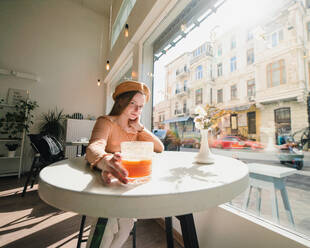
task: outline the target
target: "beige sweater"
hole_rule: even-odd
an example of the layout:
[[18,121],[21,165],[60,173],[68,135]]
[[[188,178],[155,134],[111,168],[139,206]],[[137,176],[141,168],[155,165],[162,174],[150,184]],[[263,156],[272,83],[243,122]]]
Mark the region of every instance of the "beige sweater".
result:
[[108,116],[100,116],[97,120],[93,129],[90,141],[86,151],[86,159],[91,165],[95,165],[103,158],[105,154],[110,153],[120,152],[120,143],[124,141],[150,141],[154,143],[154,152],[163,152],[164,147],[161,141],[152,133],[144,128],[144,130],[140,132],[134,133],[128,133],[124,130],[116,123],[112,117]]

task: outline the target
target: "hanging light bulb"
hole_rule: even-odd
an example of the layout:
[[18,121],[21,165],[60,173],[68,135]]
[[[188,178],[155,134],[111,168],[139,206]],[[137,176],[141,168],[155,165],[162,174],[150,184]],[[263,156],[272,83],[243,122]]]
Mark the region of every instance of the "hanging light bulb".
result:
[[109,60],[107,60],[106,69],[108,72],[110,69],[110,67]]
[[100,79],[98,79],[97,82],[97,86],[100,86],[101,84]]
[[124,32],[124,36],[127,37],[129,36],[129,26],[127,23],[125,26]]

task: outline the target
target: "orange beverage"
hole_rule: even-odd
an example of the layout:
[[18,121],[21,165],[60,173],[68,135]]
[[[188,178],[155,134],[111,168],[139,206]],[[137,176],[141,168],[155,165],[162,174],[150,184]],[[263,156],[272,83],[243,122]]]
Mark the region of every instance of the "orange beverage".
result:
[[153,160],[122,160],[122,165],[128,172],[128,177],[131,178],[136,178],[147,177],[151,175],[152,167],[151,169],[152,161]]

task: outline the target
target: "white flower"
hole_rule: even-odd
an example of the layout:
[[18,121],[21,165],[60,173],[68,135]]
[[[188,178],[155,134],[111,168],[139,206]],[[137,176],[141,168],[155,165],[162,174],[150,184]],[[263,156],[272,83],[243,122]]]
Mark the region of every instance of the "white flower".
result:
[[197,106],[195,109],[195,113],[201,116],[202,116],[206,115],[206,111],[204,110],[205,109],[200,106]]

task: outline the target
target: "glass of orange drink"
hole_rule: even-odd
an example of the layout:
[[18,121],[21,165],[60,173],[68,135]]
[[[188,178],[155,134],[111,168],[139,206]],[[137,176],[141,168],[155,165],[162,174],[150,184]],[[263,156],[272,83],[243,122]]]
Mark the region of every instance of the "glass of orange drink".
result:
[[129,183],[137,183],[144,182],[150,179],[152,170],[152,158],[154,147],[153,142],[137,141],[132,141],[128,142],[121,142],[121,151],[122,159],[121,163],[124,168],[128,171],[128,177]]

